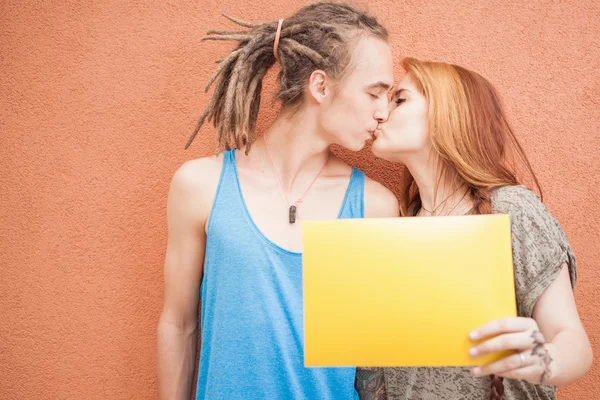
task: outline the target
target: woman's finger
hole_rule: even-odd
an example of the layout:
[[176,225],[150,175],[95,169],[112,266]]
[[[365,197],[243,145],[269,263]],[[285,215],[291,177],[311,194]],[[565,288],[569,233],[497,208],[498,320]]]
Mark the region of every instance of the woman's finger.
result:
[[533,348],[536,342],[532,339],[532,335],[538,331],[527,331],[523,332],[504,334],[488,340],[473,347],[469,351],[469,355],[472,357],[477,357],[494,352],[513,350],[524,350]]
[[476,376],[499,375],[503,373],[524,368],[532,365],[537,364],[537,360],[533,358],[529,352],[522,352],[504,358],[488,365],[473,368],[473,374]]
[[520,380],[524,380],[534,384],[540,384],[542,381],[542,377],[544,374],[543,368],[540,367],[539,364],[534,364],[525,367],[497,374],[499,376],[508,379]]
[[493,321],[483,326],[472,331],[469,336],[472,341],[481,340],[491,336],[494,336],[506,333],[512,333],[538,329],[537,323],[532,318],[518,317],[514,317],[510,318],[506,318]]

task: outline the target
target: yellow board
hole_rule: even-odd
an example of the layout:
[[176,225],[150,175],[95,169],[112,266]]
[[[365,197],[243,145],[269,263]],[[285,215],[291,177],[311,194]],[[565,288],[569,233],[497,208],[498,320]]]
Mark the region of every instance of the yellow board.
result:
[[475,344],[467,338],[470,331],[495,319],[516,316],[516,306],[511,242],[510,219],[509,215],[478,215],[450,217],[364,219],[303,222],[303,258],[305,366],[465,366],[482,365],[506,356],[498,353],[473,359],[468,354],[469,348]]

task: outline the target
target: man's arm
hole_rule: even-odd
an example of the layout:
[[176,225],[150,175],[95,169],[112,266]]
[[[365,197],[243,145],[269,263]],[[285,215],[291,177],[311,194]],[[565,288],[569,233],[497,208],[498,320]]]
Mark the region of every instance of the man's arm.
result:
[[215,158],[190,161],[178,169],[171,182],[167,204],[168,239],[164,268],[164,304],[157,329],[157,367],[159,394],[160,400],[189,400],[195,368],[199,290],[202,278],[206,238],[205,227],[218,179],[218,172],[214,171]]

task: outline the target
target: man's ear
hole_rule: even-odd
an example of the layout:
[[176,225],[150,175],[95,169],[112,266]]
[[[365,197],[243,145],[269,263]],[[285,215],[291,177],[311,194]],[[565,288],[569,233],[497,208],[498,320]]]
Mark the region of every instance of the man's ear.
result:
[[328,86],[329,80],[328,75],[322,70],[316,70],[311,73],[309,78],[308,85],[308,92],[315,101],[320,104],[324,101],[328,93],[332,89]]

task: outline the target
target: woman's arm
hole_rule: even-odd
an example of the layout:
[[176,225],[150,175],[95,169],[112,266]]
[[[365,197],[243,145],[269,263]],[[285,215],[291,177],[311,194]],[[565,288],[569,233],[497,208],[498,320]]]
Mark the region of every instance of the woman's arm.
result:
[[516,350],[517,354],[509,356],[499,361],[473,370],[476,376],[495,374],[506,378],[525,380],[533,384],[566,385],[579,379],[590,369],[593,357],[591,346],[578,314],[571,285],[567,264],[563,264],[562,269],[556,280],[545,290],[536,303],[533,312],[533,318],[511,318],[495,321],[472,332],[471,339],[476,340],[492,338],[471,349],[470,355],[477,357],[492,352],[510,350]]

